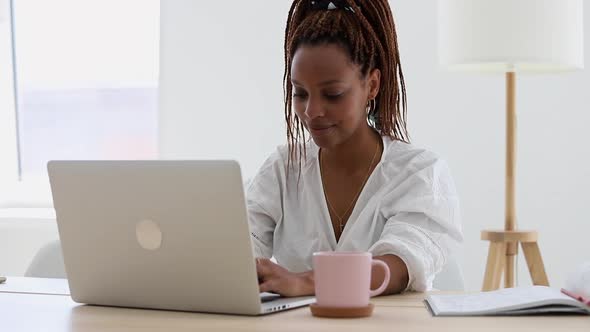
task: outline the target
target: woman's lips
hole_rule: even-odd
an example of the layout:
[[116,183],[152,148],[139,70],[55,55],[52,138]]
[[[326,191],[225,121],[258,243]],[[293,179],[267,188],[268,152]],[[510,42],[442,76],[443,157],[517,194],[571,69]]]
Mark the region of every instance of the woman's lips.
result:
[[335,126],[336,125],[330,125],[332,126],[327,126],[309,127],[312,135],[317,137],[318,136],[329,134]]

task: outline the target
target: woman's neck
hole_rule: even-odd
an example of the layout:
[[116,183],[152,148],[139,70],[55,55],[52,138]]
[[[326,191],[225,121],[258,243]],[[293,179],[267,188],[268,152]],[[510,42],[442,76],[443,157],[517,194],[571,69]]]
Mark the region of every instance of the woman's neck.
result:
[[368,126],[358,129],[348,140],[337,146],[330,148],[322,148],[321,155],[323,165],[333,171],[340,171],[352,175],[360,171],[366,171],[369,162],[374,159],[379,160],[378,156],[374,156],[381,153],[381,138],[375,130]]

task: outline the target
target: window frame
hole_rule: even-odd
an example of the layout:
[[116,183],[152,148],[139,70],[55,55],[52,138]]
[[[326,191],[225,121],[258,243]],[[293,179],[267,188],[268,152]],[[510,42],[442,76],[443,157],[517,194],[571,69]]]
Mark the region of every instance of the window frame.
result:
[[0,0],[0,33],[0,72],[5,73],[4,75],[0,75],[0,178],[10,181],[15,181],[19,180],[17,125],[16,100],[14,62],[14,48],[12,10],[12,0]]
[[49,181],[46,176],[23,181],[20,175],[18,128],[18,112],[15,52],[13,0],[0,0],[0,73],[4,73],[0,77],[0,209],[11,208],[52,208],[53,206]]

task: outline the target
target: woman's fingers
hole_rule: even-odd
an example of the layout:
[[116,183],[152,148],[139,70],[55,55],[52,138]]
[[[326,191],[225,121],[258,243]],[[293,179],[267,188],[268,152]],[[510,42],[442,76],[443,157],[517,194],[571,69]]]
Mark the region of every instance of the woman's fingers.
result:
[[256,258],[256,264],[257,274],[259,282],[259,292],[271,292],[280,294],[284,296],[297,296],[295,288],[297,286],[295,283],[294,275],[280,266],[265,258]]
[[272,266],[273,262],[266,258],[256,258],[256,274],[258,275],[258,279],[262,281],[263,281],[267,278],[266,277],[272,274]]
[[256,258],[256,265],[257,273],[259,281],[259,288],[260,292],[272,292],[276,291],[276,285],[278,276],[276,275],[275,266],[273,262],[268,259],[264,258]]
[[259,291],[262,292],[274,292],[276,291],[275,287],[276,281],[275,279],[269,279],[271,280],[266,280],[262,282],[259,286]]

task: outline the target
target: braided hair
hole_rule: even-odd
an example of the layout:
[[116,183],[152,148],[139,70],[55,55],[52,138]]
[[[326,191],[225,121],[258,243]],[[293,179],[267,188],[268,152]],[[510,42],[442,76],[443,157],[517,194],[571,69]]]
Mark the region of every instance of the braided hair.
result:
[[409,142],[406,126],[406,97],[405,84],[401,66],[394,20],[387,0],[294,0],[289,11],[285,32],[284,50],[285,70],[283,78],[285,113],[290,165],[297,154],[301,167],[301,156],[305,157],[305,148],[306,136],[302,122],[292,109],[292,101],[291,64],[296,51],[301,45],[314,46],[328,44],[336,44],[345,50],[353,63],[360,66],[362,77],[366,77],[372,69],[379,69],[381,73],[381,88],[375,100],[375,104],[368,116],[369,124],[382,136],[388,136],[392,139]]

